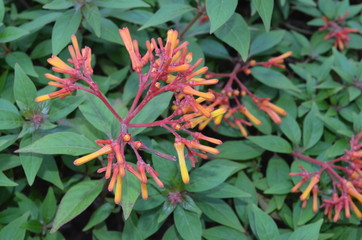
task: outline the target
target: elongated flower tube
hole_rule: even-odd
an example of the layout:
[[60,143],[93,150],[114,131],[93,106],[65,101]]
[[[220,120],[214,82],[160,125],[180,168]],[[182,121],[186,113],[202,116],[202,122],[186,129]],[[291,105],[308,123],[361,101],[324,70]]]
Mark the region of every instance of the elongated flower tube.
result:
[[77,159],[74,162],[75,165],[80,165],[88,162],[102,155],[111,153],[112,152],[112,148],[111,145],[105,145],[104,147],[95,152]]
[[175,142],[174,146],[177,152],[179,163],[181,174],[182,179],[184,183],[188,183],[190,179],[189,180],[189,175],[186,164],[185,160],[184,149],[185,145],[183,143],[179,142]]
[[300,197],[300,200],[304,201],[305,200],[306,200],[313,188],[319,181],[320,180],[320,176],[318,175],[316,175],[312,177],[309,183],[309,184],[305,190]]

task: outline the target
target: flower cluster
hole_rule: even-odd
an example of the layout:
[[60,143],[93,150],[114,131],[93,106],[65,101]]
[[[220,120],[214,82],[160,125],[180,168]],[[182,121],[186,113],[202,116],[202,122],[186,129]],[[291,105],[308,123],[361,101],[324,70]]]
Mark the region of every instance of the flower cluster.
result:
[[[342,210],[344,210],[344,214],[346,218],[351,218],[351,209],[358,218],[362,218],[362,214],[359,208],[354,201],[358,201],[362,205],[362,132],[356,137],[352,137],[350,144],[350,150],[347,150],[343,156],[328,162],[324,162],[304,155],[299,152],[294,152],[294,156],[309,162],[321,166],[320,170],[313,172],[309,172],[301,166],[299,166],[302,171],[297,173],[290,173],[290,176],[301,176],[301,180],[291,189],[291,192],[299,192],[299,190],[304,184],[308,182],[306,187],[300,196],[300,200],[304,202],[301,205],[305,207],[311,193],[312,193],[313,211],[317,212],[319,207],[318,200],[318,193],[322,192],[325,197],[328,192],[332,192],[328,198],[324,198],[320,208],[324,207],[324,214],[326,215],[335,222],[340,219]],[[333,183],[332,191],[327,191],[329,189],[322,189],[326,191],[321,191],[319,184],[322,173],[327,173]]]
[[326,40],[334,38],[334,47],[338,47],[338,49],[343,50],[345,46],[349,44],[350,37],[347,35],[350,33],[356,33],[360,31],[357,29],[352,28],[348,28],[341,26],[341,25],[347,16],[348,16],[349,12],[346,12],[342,17],[338,17],[338,21],[333,21],[324,16],[322,18],[325,23],[324,27],[319,28],[319,31],[329,30],[328,31],[327,35],[323,38]]
[[[128,114],[124,119],[120,117],[99,89],[97,84],[92,80],[93,70],[91,66],[91,49],[87,47],[80,50],[76,37],[72,36],[73,45],[68,47],[71,57],[68,61],[73,67],[54,56],[48,60],[55,72],[66,74],[68,78],[62,78],[49,74],[44,75],[52,81],[48,84],[62,89],[36,98],[37,103],[57,97],[62,99],[78,89],[86,91],[98,97],[120,122],[121,128],[116,139],[99,139],[95,141],[101,148],[95,152],[79,158],[74,161],[74,165],[80,165],[106,154],[108,160],[104,167],[99,169],[97,173],[104,173],[106,179],[110,179],[108,190],[115,192],[114,203],[120,203],[122,198],[122,181],[128,171],[140,180],[141,195],[144,200],[148,198],[147,186],[149,175],[160,188],[165,186],[159,178],[159,174],[141,157],[140,151],[146,151],[172,161],[176,161],[176,157],[153,150],[140,141],[134,140],[128,129],[160,126],[168,130],[175,138],[175,148],[177,153],[183,183],[189,183],[189,177],[185,157],[189,158],[193,167],[198,157],[207,158],[206,153],[219,154],[217,149],[203,144],[199,141],[206,141],[217,145],[222,143],[220,140],[206,136],[198,132],[189,131],[194,117],[216,117],[225,112],[216,109],[212,106],[206,106],[199,104],[206,100],[211,101],[215,99],[215,95],[212,91],[204,92],[196,90],[194,86],[211,85],[218,83],[217,79],[206,79],[197,77],[207,72],[208,67],[200,67],[202,59],[197,60],[192,64],[192,53],[187,49],[188,41],[180,44],[177,31],[169,30],[167,34],[167,39],[165,44],[160,37],[146,42],[147,52],[142,56],[139,50],[138,42],[132,39],[128,28],[119,29],[120,35],[129,54],[133,70],[139,75],[139,88]],[[173,92],[175,97],[173,113],[164,119],[148,123],[133,124],[129,122],[155,97],[165,92]],[[125,153],[127,145],[133,151],[137,159],[136,165],[126,161]],[[179,130],[192,137],[187,139],[180,135]],[[78,80],[84,81],[89,87],[77,84]],[[144,67],[149,64],[149,71],[143,73]]]
[[207,126],[212,120],[216,126],[219,126],[223,120],[229,125],[234,128],[238,128],[244,137],[248,136],[245,126],[252,126],[252,123],[256,125],[260,125],[263,123],[252,114],[242,102],[242,97],[248,95],[257,106],[259,110],[264,111],[276,124],[280,124],[282,121],[280,116],[286,116],[287,114],[285,110],[271,103],[269,98],[261,98],[252,93],[242,82],[237,75],[242,72],[247,75],[251,74],[251,67],[259,65],[267,68],[274,67],[285,69],[285,65],[283,65],[285,59],[293,54],[289,51],[279,56],[271,58],[264,62],[259,62],[252,60],[245,64],[237,63],[231,73],[224,74],[208,72],[207,77],[212,78],[217,77],[228,78],[228,80],[223,88],[221,92],[212,92],[215,97],[214,99],[206,99],[210,106],[218,109],[214,112],[219,114],[214,114],[210,116],[203,116],[192,119],[190,127],[193,127],[198,125],[200,130]]

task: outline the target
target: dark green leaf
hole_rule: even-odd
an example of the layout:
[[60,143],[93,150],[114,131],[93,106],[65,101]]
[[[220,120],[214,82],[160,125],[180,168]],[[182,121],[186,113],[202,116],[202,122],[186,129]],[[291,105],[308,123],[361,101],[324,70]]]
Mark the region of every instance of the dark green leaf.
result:
[[67,0],[53,0],[53,1],[44,5],[43,8],[47,9],[56,10],[66,9],[69,8],[75,4],[73,1]]
[[82,231],[86,231],[90,229],[96,225],[106,220],[111,213],[114,207],[114,205],[107,202],[95,210],[88,222],[86,226],[84,227]]
[[141,0],[131,0],[133,1],[125,0],[96,0],[96,5],[100,7],[110,8],[121,9],[126,9],[142,7],[149,7],[149,5]]
[[83,13],[84,16],[89,25],[91,26],[98,38],[101,34],[101,15],[97,6],[91,3],[87,3],[89,4],[85,4],[82,9]]
[[54,223],[52,227],[51,232],[55,232],[62,226],[84,211],[95,199],[101,191],[103,187],[104,181],[92,180],[87,180],[79,183],[75,185],[68,190],[64,196],[61,201],[55,217]]
[[263,67],[255,67],[252,69],[252,73],[253,77],[262,83],[273,88],[292,91],[295,92],[300,92],[300,90],[286,77],[281,73],[275,70]]
[[249,29],[247,24],[243,18],[240,14],[234,13],[232,17],[221,27],[214,33],[218,38],[226,43],[232,47],[239,52],[243,60],[246,60],[248,56],[250,41],[250,34]]
[[125,174],[127,175],[123,178],[122,187],[122,198],[121,205],[123,212],[124,219],[127,220],[129,217],[133,209],[135,203],[140,193],[140,184],[138,179],[132,174]]
[[7,177],[4,173],[0,171],[0,186],[5,187],[13,187],[18,185],[18,184]]
[[[23,168],[29,185],[32,185],[35,179],[35,177],[41,165],[44,157],[39,154],[33,153],[20,153],[19,155],[21,163]],[[37,134],[33,134],[26,138],[23,138],[21,142],[20,143],[20,148],[24,148],[32,144],[41,137]]]
[[176,18],[183,15],[184,14],[193,10],[193,9],[195,9],[188,5],[179,3],[175,3],[167,5],[161,7],[146,23],[139,28],[139,30],[143,30],[144,29],[152,26],[156,26]]
[[317,240],[319,236],[319,232],[322,224],[323,223],[323,219],[321,219],[316,222],[306,225],[302,226],[296,230],[289,236],[288,240],[296,240],[294,239],[303,240]]
[[3,110],[0,110],[0,129],[12,129],[21,127],[23,125],[24,121],[21,116],[12,112]]
[[250,55],[256,55],[270,49],[279,43],[280,43],[283,38],[285,34],[285,31],[281,30],[276,30],[278,31],[273,31],[265,33],[262,34],[255,38],[255,39],[252,43],[250,49]]
[[274,221],[270,216],[260,209],[254,204],[250,204],[248,207],[248,214],[250,222],[250,225],[253,232],[259,240],[279,240],[279,233],[278,228],[275,222]]
[[82,135],[77,134],[72,132],[59,132],[57,133],[53,133],[45,136],[38,140],[34,143],[22,149],[19,149],[18,152],[31,152],[45,154],[66,154],[76,156],[84,154],[95,151],[100,148],[94,143],[87,138]]
[[268,31],[270,30],[270,26],[273,10],[274,4],[274,0],[253,0],[253,1],[258,12],[263,21],[266,31]]
[[198,193],[201,195],[201,194],[206,196],[210,198],[245,198],[250,197],[250,194],[247,193],[232,185],[228,183],[221,183],[221,184],[214,188],[203,192]]
[[211,25],[210,29],[210,33],[212,33],[215,31],[225,23],[233,14],[236,8],[238,1],[236,0],[209,0],[207,1],[206,2],[206,10],[208,17],[209,15]]
[[61,50],[69,43],[71,39],[71,35],[75,34],[81,22],[82,16],[80,12],[81,11],[77,11],[71,10],[65,13],[57,19],[53,28],[52,35],[52,49],[53,55],[58,55]]
[[260,136],[248,137],[249,140],[259,146],[265,149],[273,152],[284,153],[291,153],[292,151],[292,149],[290,145],[287,141],[280,137],[276,136],[268,135],[270,136]]
[[20,217],[14,220],[7,225],[1,229],[0,234],[0,239],[12,239],[17,240],[24,239],[25,237],[26,230],[23,228],[21,226],[26,223],[29,216],[29,212],[26,212]]
[[225,142],[221,145],[216,148],[221,152],[218,154],[218,158],[224,158],[234,160],[246,160],[254,158],[259,156],[265,151],[259,147],[251,142],[247,140],[243,140],[241,141],[227,141]]
[[183,209],[182,207],[178,205],[175,210],[174,213],[174,219],[176,228],[178,232],[184,239],[188,239],[197,240],[201,239],[202,229],[200,220],[200,216],[193,212],[188,211]]
[[225,226],[217,226],[215,227],[209,228],[203,231],[203,235],[202,236],[208,240],[226,240],[224,239],[233,240],[246,240],[249,238],[248,237],[239,231],[233,229]]
[[56,211],[56,206],[57,201],[52,188],[50,187],[49,186],[47,194],[40,208],[40,214],[41,218],[44,222],[48,223],[54,218]]
[[282,123],[280,124],[280,128],[284,134],[288,137],[289,140],[296,144],[297,144],[300,142],[301,138],[301,130],[298,123],[297,122],[292,116],[288,115],[285,118],[284,116]]
[[28,34],[29,33],[28,31],[21,28],[10,26],[8,27],[7,27],[0,32],[0,43],[5,43],[14,41]]
[[33,64],[29,56],[23,52],[13,52],[9,54],[7,54],[5,59],[6,61],[11,67],[16,68],[17,64],[21,67],[21,70],[25,72],[27,74],[34,77],[38,77],[38,76],[34,69]]
[[303,142],[304,150],[305,150],[313,146],[319,141],[322,136],[323,132],[323,123],[319,118],[319,112],[317,107],[314,103],[311,110],[305,118],[303,124]]
[[36,89],[34,84],[30,79],[25,73],[21,67],[17,63],[15,66],[15,70],[14,91],[14,96],[18,106],[23,110],[32,109],[35,107],[36,103],[35,104],[36,93]]
[[45,156],[44,160],[41,166],[37,175],[42,179],[51,183],[58,187],[58,188],[63,189],[63,184],[60,178],[59,171],[55,161],[53,157],[51,156]]

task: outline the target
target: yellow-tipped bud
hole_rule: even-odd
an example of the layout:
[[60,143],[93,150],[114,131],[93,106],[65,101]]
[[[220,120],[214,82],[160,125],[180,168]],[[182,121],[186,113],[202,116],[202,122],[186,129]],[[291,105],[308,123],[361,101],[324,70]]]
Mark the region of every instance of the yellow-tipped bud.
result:
[[184,144],[180,142],[176,142],[174,145],[175,148],[177,152],[179,163],[181,174],[182,179],[184,183],[188,183],[189,181],[189,175],[186,164],[185,160],[184,151]]
[[105,145],[104,147],[95,152],[77,159],[74,162],[75,165],[80,165],[90,161],[102,155],[111,153],[112,151],[112,149],[111,145]]
[[146,183],[141,182],[141,192],[142,198],[143,200],[147,200],[148,198],[148,192]]
[[240,107],[240,110],[242,114],[243,114],[251,121],[256,125],[261,125],[261,121],[255,117],[255,116],[250,113],[248,109],[244,106]]
[[347,192],[349,195],[354,197],[355,198],[362,204],[362,194],[359,193],[355,188],[352,183],[348,181],[346,184],[347,188]]
[[320,176],[318,175],[316,175],[312,177],[307,187],[300,197],[301,198],[299,199],[303,201],[306,200],[314,186],[319,182],[320,178]]
[[114,202],[117,204],[119,204],[121,202],[122,194],[122,182],[123,180],[121,176],[119,174],[117,177],[116,189],[114,198]]
[[183,65],[175,66],[170,66],[167,68],[167,72],[169,73],[174,72],[180,72],[187,71],[190,67],[190,65],[188,64],[181,64]]
[[47,94],[48,95],[43,95],[35,98],[36,103],[37,102],[41,102],[46,101],[51,99],[51,97]]
[[215,97],[212,93],[208,92],[207,93],[198,91],[189,86],[185,86],[183,89],[183,92],[188,95],[194,95],[204,98],[208,100],[213,100]]

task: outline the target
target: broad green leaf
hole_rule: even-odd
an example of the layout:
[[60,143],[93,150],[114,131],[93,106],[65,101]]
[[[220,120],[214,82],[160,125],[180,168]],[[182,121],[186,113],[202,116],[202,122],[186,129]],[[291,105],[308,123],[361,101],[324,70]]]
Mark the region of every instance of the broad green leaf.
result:
[[274,4],[274,0],[253,0],[253,2],[255,5],[256,9],[258,12],[263,21],[266,31],[269,31],[270,29],[271,20],[273,11]]
[[204,38],[206,39],[202,39],[197,43],[199,43],[202,50],[207,56],[211,56],[214,58],[226,59],[230,59],[230,56],[226,48],[223,44],[218,41],[208,38]]
[[44,12],[43,13],[41,16],[37,17],[32,21],[27,22],[22,25],[21,24],[21,28],[30,32],[35,32],[41,29],[46,25],[50,23],[55,21],[56,19],[62,15],[62,12],[57,12],[49,11],[48,13]]
[[269,135],[267,136],[256,136],[248,137],[249,140],[255,144],[265,149],[273,152],[284,153],[291,153],[292,149],[289,143],[284,139],[280,137],[276,136]]
[[242,226],[236,215],[231,207],[226,203],[223,200],[214,198],[201,198],[200,201],[197,201],[197,204],[204,214],[212,220],[223,225],[233,228],[241,232],[245,232],[245,230]]
[[287,136],[289,140],[296,144],[297,144],[300,142],[301,138],[301,130],[298,123],[297,122],[292,116],[288,115],[285,117],[284,117],[282,122],[279,126],[283,133]]
[[252,70],[252,76],[259,81],[264,84],[268,86],[273,88],[285,90],[289,90],[295,92],[300,92],[300,90],[286,77],[281,73],[275,70],[269,68],[261,67],[254,67]]
[[273,31],[265,33],[264,33],[255,38],[255,40],[251,42],[250,51],[250,55],[256,55],[263,52],[268,50],[280,43],[283,38],[285,34],[285,31],[281,30],[275,30],[277,31]]
[[43,8],[46,9],[56,10],[67,9],[75,5],[75,2],[70,0],[53,0],[53,1],[44,5]]
[[288,240],[296,240],[294,239],[303,240],[317,240],[319,236],[320,229],[323,222],[323,219],[321,219],[316,222],[306,225],[302,226],[296,230],[289,236]]
[[[5,149],[11,145],[16,141],[17,137],[17,135],[15,134],[8,134],[10,135],[6,135],[0,136],[0,151],[1,151]],[[1,115],[1,110],[0,113]]]
[[60,119],[65,117],[70,113],[76,109],[84,100],[84,97],[80,96],[71,96],[67,96],[67,97],[63,99],[56,98],[51,101],[51,106],[48,119],[49,121],[54,122]]
[[233,14],[235,10],[238,3],[238,1],[236,0],[210,0],[206,1],[206,10],[207,14],[210,19],[211,26],[210,29],[210,33],[212,33],[215,31],[225,23]]
[[56,206],[57,201],[53,189],[50,187],[49,186],[47,194],[40,208],[40,214],[41,218],[44,222],[49,223],[54,217],[56,213],[56,209],[57,205]]
[[204,230],[202,236],[208,240],[223,240],[228,239],[248,240],[248,237],[243,233],[241,233],[241,232],[225,226],[217,226],[215,227],[209,228]]
[[51,55],[51,40],[49,39],[42,41],[37,45],[36,46],[32,51],[30,55],[31,59],[37,59]]
[[6,61],[11,67],[16,68],[17,64],[18,64],[25,73],[29,75],[34,77],[38,77],[37,73],[36,73],[31,60],[29,56],[23,52],[13,52],[9,54],[7,54],[5,59]]
[[59,228],[83,212],[96,198],[101,192],[103,187],[104,181],[92,180],[85,180],[71,187],[66,193],[62,199],[58,208],[53,225],[51,231],[52,233],[56,232]]
[[[31,153],[20,153],[19,155],[22,166],[29,185],[31,186],[33,183],[35,179],[35,177],[41,165],[44,157],[39,154],[33,153],[29,152]],[[21,142],[20,143],[20,148],[24,148],[32,144],[41,137],[37,134],[33,134],[26,138],[23,138]]]
[[14,41],[28,34],[29,33],[28,31],[21,28],[10,26],[8,27],[7,27],[0,32],[0,43],[5,43]]
[[[147,103],[145,107],[131,120],[131,124],[144,123],[152,122],[158,118],[169,106],[170,102],[171,97],[172,99],[173,93],[171,92],[167,92],[159,95],[155,97]],[[146,128],[132,128],[134,129],[130,129],[130,134],[134,135],[138,134],[144,130]]]
[[139,28],[139,30],[143,30],[144,29],[152,26],[156,26],[176,18],[183,15],[184,14],[193,10],[195,9],[190,6],[185,4],[178,3],[175,3],[167,5],[161,7],[146,23]]
[[18,184],[7,177],[4,173],[0,171],[0,186],[3,187],[13,187],[18,185]]
[[12,112],[3,110],[0,110],[0,130],[3,129],[13,129],[21,127],[23,125],[24,121],[21,116]]
[[200,218],[200,216],[196,213],[185,210],[179,205],[175,208],[174,215],[174,220],[176,228],[178,232],[184,239],[201,240],[202,228]]
[[214,33],[221,40],[238,51],[242,57],[244,61],[248,58],[249,47],[250,43],[250,32],[247,24],[241,15],[235,12],[232,17]]
[[101,38],[110,42],[111,42],[118,44],[122,44],[123,46],[123,43],[119,34],[119,29],[117,25],[110,20],[105,18],[101,18]]
[[17,64],[15,66],[14,93],[14,96],[18,106],[23,110],[32,109],[34,109],[35,105],[36,105],[35,100],[37,94],[36,91],[35,85],[25,73],[21,67]]
[[2,0],[0,0],[0,22],[3,22],[4,14],[5,14],[5,10],[4,1]]
[[222,183],[216,187],[206,191],[198,193],[201,195],[201,194],[206,196],[210,198],[245,198],[250,197],[250,194],[247,193],[234,186],[228,183]]
[[251,142],[247,140],[243,140],[241,141],[227,141],[225,142],[221,145],[216,148],[221,152],[218,154],[218,158],[224,158],[234,160],[246,160],[254,158],[259,156],[265,151],[259,147]]
[[96,238],[98,240],[117,240],[122,239],[122,232],[118,231],[107,231],[106,229],[102,229],[96,229],[92,232]]
[[123,178],[122,187],[122,198],[121,205],[123,212],[124,219],[127,220],[129,217],[133,209],[135,203],[140,193],[140,184],[138,179],[132,174],[125,174],[127,175]]
[[36,141],[32,144],[24,148],[18,150],[17,152],[31,152],[45,154],[66,154],[76,156],[89,153],[98,150],[99,148],[95,143],[91,141],[87,138],[82,135],[76,133],[70,132],[59,132],[57,133],[53,133],[45,136]]
[[105,133],[111,139],[117,137],[120,130],[120,124],[118,120],[100,99],[86,92],[79,92],[79,96],[81,96],[84,98],[84,102],[78,107],[86,119],[95,127],[99,130]]
[[135,8],[142,7],[149,7],[149,5],[143,1],[141,0],[131,0],[133,1],[125,0],[97,0],[93,2],[95,2],[97,6],[106,8],[125,9]]
[[319,116],[319,112],[317,107],[314,103],[311,110],[305,118],[303,124],[303,149],[305,150],[313,146],[319,141],[323,134],[323,125],[324,127],[323,121],[317,116]]
[[87,3],[82,7],[82,11],[85,18],[88,23],[92,28],[97,37],[100,37],[101,33],[101,15],[97,6],[91,3]]
[[0,171],[4,171],[17,167],[21,165],[20,159],[17,155],[9,154],[0,154]]
[[29,217],[29,212],[25,212],[21,217],[17,218],[11,222],[1,229],[0,234],[0,239],[18,240],[26,238],[25,237],[26,230],[22,227],[21,226],[26,223]]
[[272,157],[268,162],[266,177],[267,177],[267,182],[269,186],[269,188],[265,191],[264,192],[268,194],[284,194],[289,193],[291,188],[292,188],[292,183],[289,174],[290,170],[288,165],[283,159],[276,157]]
[[69,43],[71,39],[71,35],[75,34],[81,22],[82,16],[83,15],[79,12],[81,11],[70,10],[59,17],[56,21],[52,31],[52,49],[53,55],[58,55],[61,50]]
[[59,188],[61,189],[65,188],[63,186],[62,180],[61,182],[59,171],[55,161],[53,157],[51,156],[45,156],[42,164],[38,172],[37,176],[44,180],[53,184]]
[[186,190],[190,192],[200,192],[208,190],[213,188],[217,186],[226,180],[237,168],[236,166],[228,165],[220,160],[215,160],[208,162],[201,167],[193,170],[190,175],[190,183],[186,185]]
[[262,240],[279,240],[279,233],[278,228],[276,224],[272,218],[270,216],[260,209],[254,204],[250,204],[248,207],[248,214],[251,228],[257,239]]
[[96,209],[90,218],[87,224],[83,229],[82,231],[86,231],[90,229],[96,225],[106,220],[111,213],[114,208],[113,204],[107,202],[103,204],[103,205]]
[[43,227],[43,226],[40,222],[39,220],[31,220],[27,222],[26,223],[21,225],[21,227],[33,233],[39,234],[42,233]]

